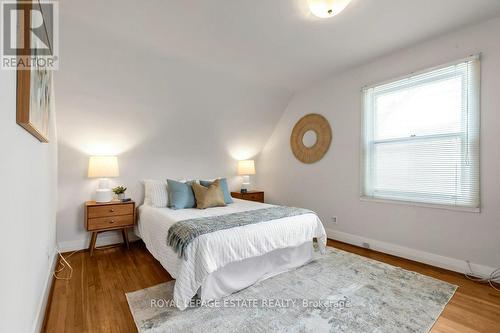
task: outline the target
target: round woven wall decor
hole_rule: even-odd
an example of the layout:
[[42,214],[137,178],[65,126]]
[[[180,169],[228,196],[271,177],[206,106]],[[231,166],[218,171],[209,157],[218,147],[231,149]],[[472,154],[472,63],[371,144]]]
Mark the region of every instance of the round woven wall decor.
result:
[[[332,139],[332,131],[329,122],[324,116],[317,114],[308,114],[300,119],[293,128],[290,140],[291,149],[296,158],[303,163],[312,164],[322,159],[329,149]],[[309,131],[314,131],[316,135],[316,142],[310,147],[306,146],[303,141],[304,135]]]

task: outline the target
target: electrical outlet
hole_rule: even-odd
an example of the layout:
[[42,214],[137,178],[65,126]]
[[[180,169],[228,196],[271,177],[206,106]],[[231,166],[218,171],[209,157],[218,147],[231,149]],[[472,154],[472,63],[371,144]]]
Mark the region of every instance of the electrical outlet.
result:
[[332,224],[338,224],[338,220],[337,216],[332,216],[331,219],[330,218]]

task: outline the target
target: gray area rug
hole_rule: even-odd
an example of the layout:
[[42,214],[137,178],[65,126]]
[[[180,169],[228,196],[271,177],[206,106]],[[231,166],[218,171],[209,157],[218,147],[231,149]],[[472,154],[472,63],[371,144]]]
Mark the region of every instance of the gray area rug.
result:
[[425,333],[429,331],[458,287],[442,281],[336,249],[328,248],[326,256],[317,254],[315,260],[304,266],[268,279],[218,301],[200,305],[200,300],[193,300],[192,307],[180,312],[174,305],[172,300],[174,281],[169,282],[127,294],[127,299],[139,332],[195,332],[199,333],[218,332],[338,332],[358,333],[377,332],[410,332]]

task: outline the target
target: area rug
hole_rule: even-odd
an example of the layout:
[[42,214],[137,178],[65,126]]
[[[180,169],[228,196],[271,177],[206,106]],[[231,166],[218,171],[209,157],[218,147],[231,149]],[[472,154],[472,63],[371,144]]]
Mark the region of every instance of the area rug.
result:
[[127,294],[127,299],[139,332],[194,332],[198,333],[219,332],[343,332],[350,333],[385,332],[402,332],[425,333],[429,331],[453,295],[457,287],[448,283],[360,256],[328,247],[327,255],[316,255],[312,262],[294,270],[267,279],[219,301],[203,304],[195,298],[191,307],[183,311],[178,310],[172,300],[174,281],[169,282]]

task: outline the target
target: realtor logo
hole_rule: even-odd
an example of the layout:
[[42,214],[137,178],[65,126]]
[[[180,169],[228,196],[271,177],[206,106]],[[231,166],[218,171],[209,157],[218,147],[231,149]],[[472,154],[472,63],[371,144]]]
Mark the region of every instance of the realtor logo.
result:
[[35,68],[58,69],[58,2],[52,1],[32,0],[34,1],[3,1],[1,4],[1,16],[2,20],[1,29],[1,69],[24,69],[29,70]]

